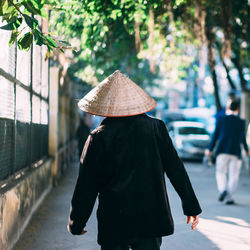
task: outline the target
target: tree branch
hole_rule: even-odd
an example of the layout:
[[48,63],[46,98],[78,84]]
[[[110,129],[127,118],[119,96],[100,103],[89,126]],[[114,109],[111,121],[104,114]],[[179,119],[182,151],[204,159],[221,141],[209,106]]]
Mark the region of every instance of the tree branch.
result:
[[11,5],[15,7],[14,8],[23,16],[23,14],[20,10],[16,5],[17,4],[13,4],[15,3],[11,0],[8,0],[8,3],[9,1]]

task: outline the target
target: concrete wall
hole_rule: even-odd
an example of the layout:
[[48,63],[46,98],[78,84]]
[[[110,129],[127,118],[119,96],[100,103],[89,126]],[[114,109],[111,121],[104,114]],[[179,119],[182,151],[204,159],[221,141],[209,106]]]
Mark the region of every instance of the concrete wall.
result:
[[52,186],[52,160],[48,159],[40,165],[35,168],[31,169],[20,178],[7,186],[4,190],[1,190],[0,197],[0,249],[8,250],[12,248],[24,230],[28,223],[31,217],[37,208],[41,203],[47,194],[50,190]]

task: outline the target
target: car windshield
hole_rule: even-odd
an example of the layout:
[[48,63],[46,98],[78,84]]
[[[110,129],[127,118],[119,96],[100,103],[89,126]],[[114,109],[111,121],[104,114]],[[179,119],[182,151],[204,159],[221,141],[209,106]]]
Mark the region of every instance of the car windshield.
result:
[[196,127],[180,127],[179,130],[179,134],[182,135],[197,134],[202,135],[206,135],[208,134],[206,130],[204,128]]

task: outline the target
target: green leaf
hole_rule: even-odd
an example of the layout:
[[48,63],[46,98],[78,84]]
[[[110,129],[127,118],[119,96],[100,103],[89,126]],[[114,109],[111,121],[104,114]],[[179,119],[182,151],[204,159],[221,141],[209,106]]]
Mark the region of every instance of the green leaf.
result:
[[47,41],[49,46],[52,47],[50,46],[57,48],[57,44],[56,43],[51,37],[47,35],[48,36],[45,36],[46,41]]
[[16,19],[16,20],[5,25],[0,27],[0,29],[9,30],[15,30],[20,26],[22,22],[22,18],[20,18]]
[[14,11],[10,13],[3,16],[2,20],[5,21],[9,22],[7,23],[13,22],[17,19],[18,13],[17,11]]
[[6,0],[0,0],[0,16],[3,16],[6,11],[6,10],[8,7],[8,1]]
[[54,4],[58,4],[59,2],[58,1],[48,0],[44,0],[44,4],[48,4],[49,5]]
[[[6,20],[8,23],[14,20],[11,19],[15,18],[15,19],[17,18],[19,13],[18,14],[18,10],[13,6],[11,5],[8,7],[6,7],[2,14],[3,18],[2,20]],[[20,4],[16,4],[16,7],[19,8],[20,8]],[[1,13],[1,9],[0,7],[0,11]]]
[[33,34],[30,32],[27,33],[18,40],[18,48],[21,50],[25,49],[27,52],[32,44],[33,40]]
[[21,32],[17,31],[18,30],[13,30],[11,36],[10,40],[9,41],[9,46],[10,46],[14,43]]
[[[44,5],[44,3],[45,5],[44,0],[36,0],[35,3],[40,10]],[[33,2],[34,4],[34,1]]]
[[27,10],[31,13],[35,15],[37,14],[39,15],[41,14],[41,10],[40,9],[35,7],[33,3],[30,1],[25,1],[27,2],[23,2],[23,4]]
[[42,35],[40,31],[36,29],[35,31],[34,29],[34,33],[35,43],[40,46],[44,44],[44,40]]
[[41,10],[41,14],[40,15],[44,18],[48,18],[48,11],[44,8],[42,9]]
[[70,46],[72,45],[68,42],[63,40],[59,40],[59,42],[68,46]]
[[13,22],[15,22],[17,18],[18,17],[14,16],[12,17],[7,21],[8,23]]
[[23,14],[26,24],[32,29],[35,29],[38,25],[38,20],[29,16],[25,14]]
[[48,44],[47,47],[49,52],[52,52],[53,51],[53,47]]
[[4,13],[5,13],[8,8],[9,4],[8,6],[8,1],[4,1],[4,3],[2,7],[3,14]]
[[48,60],[50,56],[50,51],[48,46],[48,51],[46,53],[45,61],[47,61]]
[[14,6],[9,6],[7,10],[6,10],[4,14],[9,14],[15,10],[17,11]]
[[0,8],[2,8],[2,7],[6,1],[7,0],[0,0]]

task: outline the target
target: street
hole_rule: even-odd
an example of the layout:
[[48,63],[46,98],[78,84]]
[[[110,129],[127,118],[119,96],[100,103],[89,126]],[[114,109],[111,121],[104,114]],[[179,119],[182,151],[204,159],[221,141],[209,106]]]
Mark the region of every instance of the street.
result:
[[[197,230],[193,231],[190,229],[190,225],[186,225],[186,218],[183,214],[179,197],[167,179],[167,185],[170,202],[175,224],[175,235],[164,237],[161,250],[208,250],[212,249],[233,250],[250,250],[250,196],[249,192],[250,188],[250,177],[246,170],[242,169],[239,185],[235,195],[236,205],[226,205],[217,201],[218,196],[214,173],[214,167],[208,168],[203,166],[199,163],[191,163],[189,162],[185,164],[195,191],[200,202],[203,212],[200,216],[200,222]],[[52,190],[43,203],[34,215],[30,223],[14,249],[17,250],[62,250],[66,249],[83,250],[98,250],[100,248],[96,242],[97,224],[94,210],[86,228],[88,232],[82,236],[74,236],[68,233],[66,228],[70,202],[78,170],[76,163],[73,167],[67,169],[57,187]]]

